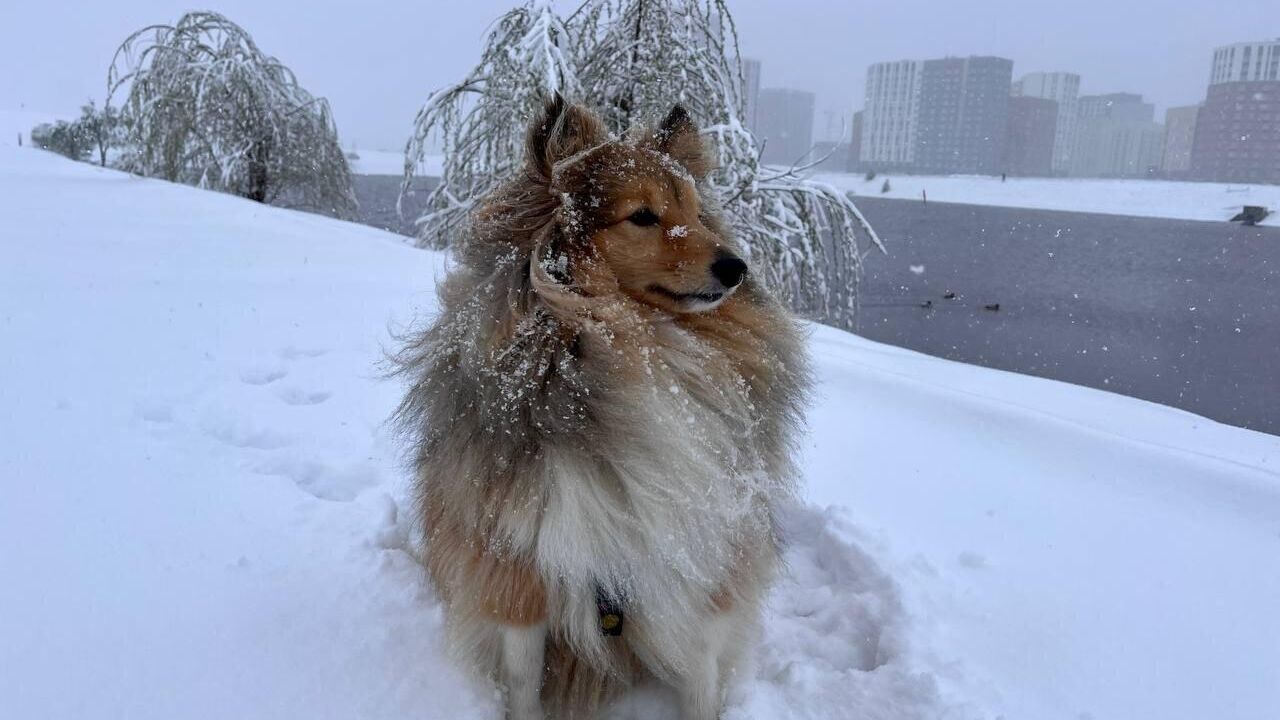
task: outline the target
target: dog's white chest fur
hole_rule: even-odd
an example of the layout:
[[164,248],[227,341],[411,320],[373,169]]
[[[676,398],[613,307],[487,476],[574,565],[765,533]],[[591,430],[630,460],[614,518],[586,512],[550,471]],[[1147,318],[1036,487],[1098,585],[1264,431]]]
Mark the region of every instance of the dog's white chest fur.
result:
[[752,444],[757,419],[744,381],[723,366],[726,360],[673,324],[660,328],[662,339],[646,371],[650,380],[611,399],[611,422],[621,423],[609,447],[581,449],[553,444],[545,447],[545,504],[537,533],[535,559],[559,607],[552,622],[589,649],[598,645],[597,589],[620,595],[628,609],[628,621],[656,624],[675,634],[690,631],[696,615],[725,581],[744,531],[758,538],[767,518],[769,480]]

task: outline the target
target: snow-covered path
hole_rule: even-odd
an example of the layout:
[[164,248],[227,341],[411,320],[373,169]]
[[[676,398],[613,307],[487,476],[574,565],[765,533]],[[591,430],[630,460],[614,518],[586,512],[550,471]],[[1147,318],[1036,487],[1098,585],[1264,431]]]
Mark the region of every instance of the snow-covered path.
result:
[[[405,476],[384,421],[400,389],[379,377],[379,361],[390,327],[431,311],[443,260],[379,231],[81,165],[37,151],[0,147],[0,384],[3,498],[0,515],[0,717],[261,718],[496,718],[493,690],[467,685],[440,655],[440,615],[406,548]],[[790,512],[789,574],[774,596],[754,678],[735,694],[730,718],[1271,718],[1280,701],[1280,440],[1105,393],[949,363],[815,327],[812,342],[822,383],[806,449],[808,499],[818,507]],[[642,693],[621,717],[667,717],[662,698]]]

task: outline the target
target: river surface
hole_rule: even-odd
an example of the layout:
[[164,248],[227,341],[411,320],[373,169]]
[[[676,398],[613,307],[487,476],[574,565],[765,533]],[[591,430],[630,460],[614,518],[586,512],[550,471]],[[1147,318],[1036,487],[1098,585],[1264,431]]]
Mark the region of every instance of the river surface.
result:
[[862,291],[863,313],[858,332],[866,337],[944,358],[1095,387],[1184,409],[1227,423],[1280,435],[1280,229],[1217,223],[895,200],[857,198],[858,204],[884,239],[888,254],[869,257]]

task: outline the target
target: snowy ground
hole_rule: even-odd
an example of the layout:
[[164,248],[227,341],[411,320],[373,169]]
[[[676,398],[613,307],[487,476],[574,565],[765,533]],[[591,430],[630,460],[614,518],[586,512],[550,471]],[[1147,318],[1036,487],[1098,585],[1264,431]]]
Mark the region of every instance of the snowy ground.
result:
[[[998,176],[920,176],[883,174],[868,182],[861,174],[819,173],[815,178],[860,195],[919,200],[924,190],[931,201],[1107,214],[1225,222],[1245,205],[1264,205],[1274,213],[1261,224],[1280,226],[1280,185],[1207,183],[1193,182],[1080,178],[1009,178],[1003,183]],[[890,192],[881,194],[881,190],[886,178],[890,183]]]
[[[78,164],[38,151],[0,146],[0,326],[7,341],[0,363],[3,501],[0,506],[0,718],[495,718],[493,690],[466,685],[440,654],[440,615],[406,548],[405,477],[384,421],[400,390],[377,375],[388,327],[431,311],[444,260],[376,230]],[[808,506],[788,513],[790,572],[773,595],[757,669],[734,697],[729,718],[1271,719],[1280,704],[1280,439],[1216,424],[1193,415],[1096,391],[942,361],[815,326],[812,342],[821,384],[805,449]],[[661,697],[643,695],[625,717],[667,718]]]

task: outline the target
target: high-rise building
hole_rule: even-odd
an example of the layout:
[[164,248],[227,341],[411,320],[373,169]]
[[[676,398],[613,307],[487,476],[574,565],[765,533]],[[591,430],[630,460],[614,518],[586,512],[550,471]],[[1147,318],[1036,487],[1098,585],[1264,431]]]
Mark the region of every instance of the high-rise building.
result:
[[862,143],[863,131],[865,120],[865,111],[856,111],[853,116],[851,125],[850,144],[847,165],[847,169],[852,170],[856,170],[861,167],[862,159]]
[[759,60],[749,59],[743,59],[742,63],[744,104],[745,115],[743,121],[749,131],[755,134],[757,130],[756,119],[760,89],[761,64]]
[[1055,174],[1068,174],[1071,164],[1071,153],[1076,142],[1077,124],[1077,101],[1080,83],[1080,75],[1066,72],[1038,72],[1025,75],[1012,85],[1012,95],[1050,99],[1057,103],[1052,169]]
[[1214,49],[1210,77],[1210,85],[1223,83],[1270,80],[1280,80],[1280,38],[1270,41],[1238,43]]
[[756,116],[757,138],[765,143],[762,158],[763,162],[782,165],[790,165],[808,156],[812,148],[812,135],[814,120],[815,95],[810,92],[784,88],[765,88],[760,91]]
[[1165,136],[1161,167],[1166,176],[1175,177],[1185,175],[1191,170],[1191,154],[1200,105],[1167,108],[1165,116]]
[[914,164],[916,144],[916,124],[919,110],[920,88],[920,62],[905,60],[903,61],[878,63],[868,67],[860,142],[860,167],[879,169],[908,168]]
[[1141,95],[1129,93],[1114,93],[1105,95],[1081,96],[1078,100],[1079,123],[1076,144],[1072,154],[1071,174],[1080,177],[1144,177],[1156,173],[1161,168],[1164,127],[1154,120],[1154,106],[1143,101]]
[[920,72],[920,96],[915,165],[928,172],[998,174],[1003,161],[1013,62],[1004,58],[971,56],[966,58],[950,58],[923,61]]
[[1057,102],[1051,99],[1027,96],[1014,96],[1009,99],[1008,119],[1005,144],[1005,153],[1001,171],[1015,176],[1047,176],[1052,174],[1057,121],[1059,114]]
[[1154,120],[1154,104],[1144,102],[1140,94],[1128,93],[1113,93],[1109,94],[1078,97],[1077,106],[1079,119],[1084,120],[1096,118],[1103,118],[1120,121],[1141,121],[1150,122]]
[[1242,43],[1218,48],[1214,51],[1209,85],[1205,101],[1197,117],[1191,156],[1191,174],[1194,178],[1230,182],[1263,182],[1280,183],[1280,39],[1268,42]]

